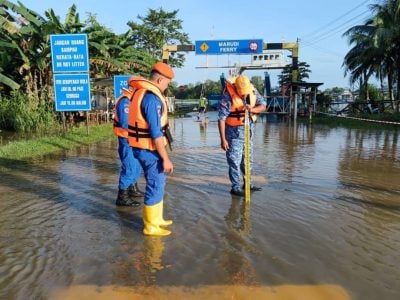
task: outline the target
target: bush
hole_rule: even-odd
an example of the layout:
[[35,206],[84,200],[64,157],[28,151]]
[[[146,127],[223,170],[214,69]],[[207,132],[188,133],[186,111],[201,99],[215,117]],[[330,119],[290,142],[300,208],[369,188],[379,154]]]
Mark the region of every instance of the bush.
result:
[[56,120],[53,105],[48,101],[37,99],[33,97],[29,97],[20,92],[16,92],[7,98],[0,98],[0,128],[11,131],[26,132],[32,131],[37,132],[51,130],[60,127]]

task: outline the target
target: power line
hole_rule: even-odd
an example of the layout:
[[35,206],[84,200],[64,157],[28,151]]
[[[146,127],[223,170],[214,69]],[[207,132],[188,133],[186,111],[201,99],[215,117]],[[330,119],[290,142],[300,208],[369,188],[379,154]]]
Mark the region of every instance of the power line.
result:
[[311,37],[320,31],[326,28],[335,23],[344,17],[348,15],[358,8],[362,6],[367,4],[371,0],[366,0],[368,1],[363,1],[353,8],[348,11],[342,15],[333,20],[319,28],[310,33],[307,34],[302,37],[302,39],[306,39],[308,36],[312,36]]
[[[319,46],[317,46],[316,43],[333,35],[342,30],[343,29],[339,29],[339,30],[319,39],[312,42],[309,42],[305,44],[301,44],[303,49],[304,48],[309,47],[321,52],[325,54],[329,54],[335,56],[339,58],[343,58],[344,55],[334,51],[331,50],[333,49],[329,49]],[[356,22],[349,26],[351,27],[354,26],[358,24],[358,22]]]
[[327,49],[323,47],[310,44],[311,45],[307,45],[303,47],[310,47],[325,54],[330,54],[339,58],[343,58],[343,54],[330,50],[332,49]]
[[[311,45],[321,41],[334,35],[344,30],[352,27],[358,24],[361,19],[360,17],[371,11],[367,10],[359,14],[353,18],[331,29],[316,36],[312,39],[306,40],[304,41],[305,45]],[[348,25],[351,21],[352,23],[350,26]],[[354,19],[354,18],[358,18],[359,19]]]

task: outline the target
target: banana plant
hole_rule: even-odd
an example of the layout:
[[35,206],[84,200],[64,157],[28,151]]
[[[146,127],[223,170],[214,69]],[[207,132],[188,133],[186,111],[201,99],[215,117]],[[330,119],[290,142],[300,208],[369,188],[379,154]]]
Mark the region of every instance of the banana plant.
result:
[[[11,58],[7,64],[2,63],[0,67],[2,68],[0,83],[7,86],[12,89],[18,89],[22,86],[18,82],[23,81],[29,94],[34,84],[34,77],[32,72],[33,60],[37,55],[37,42],[42,40],[40,29],[43,24],[44,20],[39,14],[27,8],[20,2],[17,4],[4,0],[0,0],[0,28],[2,37],[0,41],[1,45],[4,50],[1,62],[6,58]],[[14,72],[18,69],[18,73]]]

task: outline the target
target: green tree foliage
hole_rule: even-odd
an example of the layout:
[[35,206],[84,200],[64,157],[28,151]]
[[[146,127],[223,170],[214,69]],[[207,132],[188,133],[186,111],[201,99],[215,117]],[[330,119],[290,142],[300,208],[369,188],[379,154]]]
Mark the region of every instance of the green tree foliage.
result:
[[99,23],[94,15],[89,14],[85,23],[85,27],[82,32],[88,34],[88,41],[90,61],[91,68],[90,69],[92,78],[108,78],[118,74],[129,74],[148,75],[151,65],[155,62],[155,58],[146,51],[138,50],[134,48],[135,43],[129,40],[129,32],[119,35],[115,34],[107,28]]
[[251,81],[254,86],[259,92],[259,93],[263,94],[264,86],[264,81],[262,77],[260,76],[252,76],[251,79]]
[[[146,51],[153,54],[160,61],[162,57],[162,47],[166,44],[189,44],[190,41],[187,33],[182,32],[182,20],[177,18],[178,9],[171,12],[164,11],[161,7],[157,10],[151,8],[145,17],[139,15],[138,18],[141,23],[130,21],[129,20],[128,25],[131,29],[129,36],[129,40],[134,42],[135,49]],[[181,67],[185,59],[184,54],[178,53],[173,53],[169,63],[173,66],[177,67]]]
[[329,88],[325,90],[325,93],[331,95],[333,97],[337,97],[344,92],[345,89],[340,87],[334,87],[330,89]]
[[376,4],[370,5],[372,13],[372,17],[368,19],[362,24],[353,26],[343,34],[349,38],[349,43],[352,47],[346,55],[344,60],[345,72],[350,74],[350,82],[360,81],[361,93],[366,101],[370,98],[368,80],[373,75],[377,78],[382,81],[386,79],[388,83],[390,97],[393,101],[393,85],[397,83],[397,93],[396,98],[400,100],[400,0],[386,0]]
[[[198,99],[202,96],[208,97],[211,95],[222,94],[222,89],[221,84],[219,80],[218,81],[206,80],[204,83],[198,82],[195,84],[190,84],[177,87],[176,85],[173,89],[172,92],[177,99]],[[203,90],[203,95],[202,93]]]
[[325,92],[317,94],[316,99],[318,106],[321,110],[323,110],[329,106],[329,103],[333,102],[331,101],[333,100],[331,95],[325,91]]
[[[281,87],[286,84],[290,84],[292,81],[292,65],[288,64],[282,71],[280,75],[278,75],[278,83]],[[303,82],[304,82],[306,78],[309,78],[309,73],[311,73],[310,65],[308,63],[304,62],[299,62],[298,65],[299,76],[298,77],[298,81]]]
[[[160,58],[163,44],[189,43],[188,35],[182,32],[182,21],[176,18],[178,11],[167,12],[162,9],[156,10],[151,9],[146,17],[138,17],[144,24],[128,23],[131,28],[124,34],[116,35],[97,21],[95,15],[89,14],[87,21],[81,21],[75,5],[70,6],[63,23],[52,9],[47,10],[44,17],[26,7],[21,3],[16,4],[5,0],[0,0],[0,14],[1,34],[0,44],[4,50],[0,55],[0,89],[8,93],[13,89],[24,89],[28,95],[34,94],[38,99],[44,91],[47,95],[52,87],[52,80],[49,38],[49,34],[82,33],[88,34],[91,78],[106,78],[115,74],[128,73],[147,75],[152,64]],[[182,66],[184,59],[183,54],[178,54],[171,61],[171,65]]]
[[15,90],[23,86],[28,93],[32,93],[33,87],[37,92],[37,85],[35,85],[40,75],[37,69],[38,63],[43,56],[41,52],[43,45],[43,39],[40,35],[44,20],[39,14],[27,8],[20,2],[17,5],[9,1],[0,0],[0,37],[1,35],[0,44],[1,48],[0,69],[1,73],[0,80],[0,89],[8,94],[11,88]]
[[[190,43],[188,35],[182,32],[182,21],[176,18],[178,11],[167,12],[162,9],[156,10],[151,9],[146,17],[139,17],[143,24],[130,23],[131,28],[126,33],[118,35],[99,23],[94,15],[89,14],[87,20],[82,22],[75,5],[70,6],[63,23],[52,9],[48,9],[43,16],[25,7],[21,2],[17,4],[4,0],[0,0],[0,22],[1,26],[0,45],[2,50],[0,54],[0,90],[2,94],[0,116],[0,127],[15,130],[29,130],[40,127],[39,123],[48,125],[48,119],[37,117],[34,109],[43,113],[43,116],[53,116],[53,89],[49,38],[51,34],[64,34],[83,33],[88,35],[88,43],[90,62],[90,76],[95,83],[97,79],[109,78],[116,74],[135,74],[147,76],[151,66],[155,61],[160,60],[162,48],[164,44]],[[171,64],[175,66],[182,66],[184,59],[183,53],[171,58]],[[198,94],[201,88],[197,87],[190,91],[193,97]],[[20,101],[25,93],[26,101]]]
[[[370,101],[378,101],[383,99],[383,96],[379,88],[376,86],[372,84],[368,84],[368,96]],[[362,99],[366,99],[366,94],[365,96],[364,91],[362,91],[361,95],[360,93],[360,98]]]

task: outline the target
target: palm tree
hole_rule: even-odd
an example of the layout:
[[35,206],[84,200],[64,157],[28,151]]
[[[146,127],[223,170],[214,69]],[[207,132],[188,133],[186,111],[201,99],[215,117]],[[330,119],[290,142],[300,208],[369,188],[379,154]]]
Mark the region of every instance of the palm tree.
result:
[[374,74],[382,80],[383,77],[387,77],[389,89],[390,97],[392,99],[393,82],[397,82],[397,92],[396,99],[400,99],[400,0],[387,0],[381,4],[374,4],[370,6],[371,10],[375,13],[373,17],[369,19],[362,25],[355,26],[346,31],[344,35],[349,37],[350,44],[354,44],[353,48],[347,53],[343,63],[346,67],[345,73],[350,72],[351,76],[349,81],[363,80],[363,85],[365,93],[367,92],[367,82],[369,77]]
[[343,64],[345,67],[345,76],[349,73],[351,74],[350,79],[350,83],[353,84],[358,81],[360,81],[360,86],[363,90],[362,93],[367,101],[369,99],[368,90],[368,81],[370,77],[376,69],[377,53],[379,52],[379,48],[377,48],[374,41],[371,37],[375,31],[375,27],[372,19],[364,25],[358,25],[351,28],[344,33],[344,36],[349,36],[349,43],[354,45],[346,55]]
[[[376,30],[375,37],[385,53],[384,59],[383,61],[384,69],[388,77],[388,81],[390,93],[391,96],[392,94],[391,90],[393,81],[397,82],[397,89],[396,99],[400,100],[400,0],[387,0],[382,4],[375,4],[371,5],[371,9],[376,13],[376,17],[379,22]],[[399,110],[399,106],[397,106],[397,111]]]

